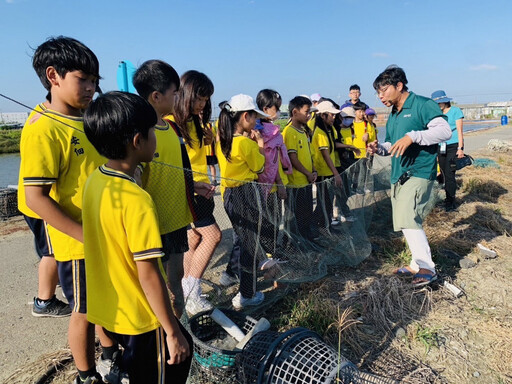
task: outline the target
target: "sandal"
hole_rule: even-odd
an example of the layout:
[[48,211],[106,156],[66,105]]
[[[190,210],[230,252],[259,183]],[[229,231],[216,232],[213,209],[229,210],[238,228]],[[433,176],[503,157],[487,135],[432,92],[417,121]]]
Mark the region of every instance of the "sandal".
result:
[[408,269],[410,268],[407,267],[403,267],[394,271],[394,275],[395,274],[402,277],[409,277],[414,275],[415,273]]
[[424,280],[416,282],[417,283],[412,282],[413,287],[416,288],[426,286],[437,280],[438,277],[436,273],[430,274],[426,274],[428,273],[422,274],[418,273],[414,275],[413,279],[424,279]]

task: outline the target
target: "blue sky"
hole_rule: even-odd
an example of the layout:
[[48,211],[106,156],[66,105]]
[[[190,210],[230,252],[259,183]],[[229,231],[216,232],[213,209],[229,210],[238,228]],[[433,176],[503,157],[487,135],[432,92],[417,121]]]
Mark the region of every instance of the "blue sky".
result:
[[[211,78],[215,86],[214,104],[238,93],[247,93],[254,97],[261,88],[273,88],[281,93],[285,102],[296,95],[318,92],[335,100],[346,100],[350,84],[357,83],[362,87],[362,100],[373,106],[382,106],[373,94],[372,81],[388,64],[397,64],[406,70],[411,91],[428,96],[434,90],[443,89],[459,103],[512,100],[512,0],[483,1],[391,0],[321,0],[313,1],[291,0],[225,0],[121,1],[115,0],[78,2],[70,1],[0,0],[0,92],[31,106],[43,100],[46,93],[31,67],[32,47],[36,47],[49,36],[66,35],[79,39],[91,48],[99,58],[102,78],[101,87],[105,91],[117,89],[116,72],[120,60],[128,59],[137,66],[146,60],[158,58],[169,62],[181,74],[190,68],[202,71]],[[0,98],[0,112],[25,111],[22,107]]]

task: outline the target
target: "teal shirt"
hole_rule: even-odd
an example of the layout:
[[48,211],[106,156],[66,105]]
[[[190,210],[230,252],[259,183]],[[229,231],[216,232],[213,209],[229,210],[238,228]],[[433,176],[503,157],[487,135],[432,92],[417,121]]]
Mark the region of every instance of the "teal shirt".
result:
[[445,115],[447,117],[448,121],[449,124],[452,131],[452,137],[445,143],[448,144],[454,144],[459,142],[458,133],[457,129],[456,128],[456,121],[464,118],[463,112],[460,108],[455,106],[451,106],[449,110]]
[[[437,103],[430,99],[410,92],[400,112],[394,106],[386,123],[386,137],[385,141],[393,144],[404,136],[407,132],[427,130],[427,124],[436,117],[442,117],[446,119]],[[436,176],[436,160],[438,145],[421,146],[413,142],[407,149],[401,157],[393,157],[391,161],[391,184],[396,183],[401,175],[408,171],[415,177],[434,180]]]

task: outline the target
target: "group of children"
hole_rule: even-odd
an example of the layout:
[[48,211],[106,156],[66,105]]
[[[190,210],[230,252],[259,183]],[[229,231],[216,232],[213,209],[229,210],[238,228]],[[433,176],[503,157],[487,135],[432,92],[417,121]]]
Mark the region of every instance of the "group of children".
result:
[[[36,49],[32,65],[48,93],[46,101],[33,109],[22,131],[19,206],[35,236],[40,257],[38,297],[34,301],[33,314],[37,316],[65,316],[71,313],[68,340],[78,372],[76,383],[185,383],[191,363],[192,339],[178,320],[186,310],[190,315],[214,308],[203,296],[200,281],[222,236],[214,215],[215,186],[208,177],[208,168],[218,161],[224,208],[234,229],[234,248],[228,270],[222,276],[230,282],[239,280],[239,290],[232,302],[237,309],[260,304],[265,296],[256,288],[257,248],[269,255],[274,255],[283,199],[288,216],[298,217],[294,231],[306,239],[314,240],[315,228],[334,225],[332,202],[324,181],[332,178],[339,189],[347,188],[340,175],[350,163],[365,155],[365,144],[376,139],[376,130],[371,118],[376,113],[359,102],[341,109],[330,99],[317,98],[311,117],[313,103],[308,97],[298,96],[289,102],[290,121],[282,133],[276,125],[282,101],[279,92],[263,89],[254,101],[250,96],[240,94],[223,103],[215,133],[210,124],[213,83],[205,74],[190,70],[180,77],[170,65],[160,60],[147,60],[135,71],[133,83],[139,95],[112,91],[93,99],[100,79],[98,59],[90,49],[77,40],[63,36],[49,39]],[[102,353],[96,364],[94,353],[94,332],[99,336]],[[61,285],[69,306],[54,297],[57,283]],[[351,217],[345,198],[340,205],[346,218]],[[317,210],[313,210],[313,186],[317,185]]]

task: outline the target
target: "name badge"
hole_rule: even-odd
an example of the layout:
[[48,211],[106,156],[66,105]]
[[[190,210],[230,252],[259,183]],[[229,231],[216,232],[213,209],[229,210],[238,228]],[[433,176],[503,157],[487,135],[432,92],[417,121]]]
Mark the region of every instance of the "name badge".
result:
[[446,152],[446,142],[444,142],[440,144],[440,152],[441,154],[445,154]]

